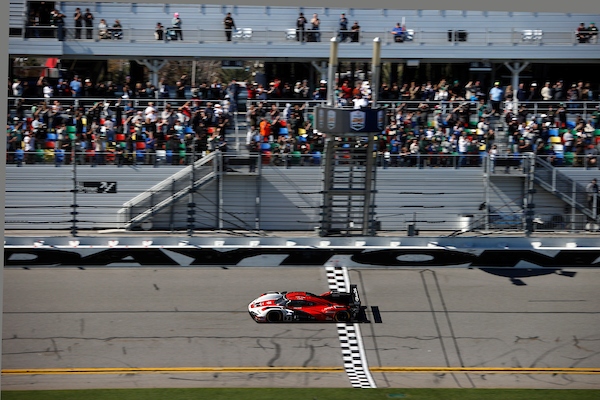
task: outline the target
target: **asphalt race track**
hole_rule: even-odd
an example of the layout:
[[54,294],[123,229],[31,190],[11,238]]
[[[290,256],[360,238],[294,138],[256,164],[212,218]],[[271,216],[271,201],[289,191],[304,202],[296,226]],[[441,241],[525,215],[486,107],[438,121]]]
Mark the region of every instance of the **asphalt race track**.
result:
[[[329,290],[325,268],[183,267],[147,268],[9,268],[4,270],[3,390],[160,387],[352,387],[344,368],[336,324],[257,324],[247,315],[247,303],[268,290],[304,290],[319,293]],[[363,269],[349,269],[350,282],[358,285],[364,305],[379,307],[382,323],[360,324],[365,356],[377,387],[431,387],[600,388],[600,269],[560,271],[534,277],[536,270],[522,270],[522,277],[500,271],[455,268],[423,269]]]

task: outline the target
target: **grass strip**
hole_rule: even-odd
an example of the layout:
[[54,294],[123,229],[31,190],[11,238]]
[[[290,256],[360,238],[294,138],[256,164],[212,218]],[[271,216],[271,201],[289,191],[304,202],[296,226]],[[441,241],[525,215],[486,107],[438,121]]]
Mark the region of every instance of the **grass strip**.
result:
[[236,399],[249,400],[380,400],[395,399],[428,400],[595,400],[600,399],[600,390],[556,389],[358,389],[336,388],[307,389],[287,388],[195,388],[193,389],[128,389],[82,390],[23,391],[2,391],[2,400],[126,400],[232,400]]

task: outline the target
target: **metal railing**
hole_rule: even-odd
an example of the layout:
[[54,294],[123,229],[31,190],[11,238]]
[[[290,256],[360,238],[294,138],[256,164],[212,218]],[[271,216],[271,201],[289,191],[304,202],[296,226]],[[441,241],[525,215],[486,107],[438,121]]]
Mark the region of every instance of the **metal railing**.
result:
[[[329,38],[342,36],[348,38],[345,42],[351,44],[354,36],[356,43],[372,42],[377,36],[386,45],[392,44],[400,46],[442,45],[477,46],[502,45],[546,46],[551,45],[569,45],[582,44],[594,47],[598,45],[597,37],[582,43],[578,39],[577,32],[573,30],[557,31],[548,30],[508,29],[500,31],[492,29],[468,30],[445,30],[413,29],[409,40],[399,43],[395,42],[391,29],[387,30],[362,30],[356,35],[350,31],[340,32],[335,29],[321,29],[317,31],[305,30],[306,40],[298,41],[296,35],[290,32],[295,28],[283,29],[273,29],[257,26],[241,26],[238,32],[234,31],[232,35],[233,42],[298,44],[307,43],[323,46],[329,46]],[[165,29],[162,40],[156,39],[154,28],[144,28],[124,27],[118,38],[124,42],[176,42],[169,33],[169,28]],[[200,27],[183,29],[183,43],[219,43],[227,41],[225,31],[221,29],[213,30]],[[58,39],[58,28],[49,26],[27,26],[22,31],[15,30],[11,37],[20,37],[24,39]],[[81,29],[81,39],[76,39],[76,28],[66,26],[63,30],[64,40],[82,40],[101,42],[116,38],[109,27],[107,35],[99,35],[97,27],[93,28],[92,40],[87,38],[85,27]]]
[[166,207],[172,204],[189,193],[192,188],[197,188],[213,179],[217,173],[218,161],[214,158],[219,153],[213,153],[195,162],[191,165],[185,168],[180,170],[167,179],[155,185],[151,188],[135,197],[124,204],[122,209],[118,211],[123,223],[122,228],[129,229],[142,223]]
[[[144,166],[156,168],[170,166],[183,168],[214,153],[197,153],[190,149],[174,151],[138,150],[124,151],[120,154],[110,151],[87,151],[69,152],[53,149],[39,149],[32,151],[8,151],[6,162],[9,167],[26,167],[30,165],[65,166],[72,165],[74,160],[80,165],[89,167],[108,166],[120,167],[130,165],[139,167]],[[451,168],[455,169],[472,167],[487,168],[486,160],[490,157],[485,151],[460,154],[456,152],[444,153],[391,153],[379,151],[375,154],[377,166],[383,169],[392,168]],[[246,167],[255,172],[259,165],[277,168],[308,167],[322,166],[324,154],[319,151],[311,150],[303,152],[298,150],[290,151],[279,151],[263,150],[255,154],[224,154],[225,160],[232,159],[231,168]],[[521,162],[527,157],[517,154],[508,154],[494,157],[490,173],[501,174],[514,173],[521,170]],[[571,155],[568,162],[552,165],[558,170],[565,168],[599,169],[597,162],[592,163],[590,156]],[[340,158],[335,161],[344,165],[344,159]],[[537,156],[543,160],[549,156]],[[596,160],[600,163],[600,156],[595,156]]]

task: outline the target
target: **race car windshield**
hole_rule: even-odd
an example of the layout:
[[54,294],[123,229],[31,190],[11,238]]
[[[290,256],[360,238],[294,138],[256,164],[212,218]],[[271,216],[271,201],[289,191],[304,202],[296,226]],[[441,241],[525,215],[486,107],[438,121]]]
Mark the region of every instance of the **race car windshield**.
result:
[[280,306],[285,306],[287,302],[287,299],[284,296],[280,297],[280,298],[276,300],[276,304]]
[[285,297],[280,293],[268,293],[264,295],[255,300],[255,302],[259,303],[268,301],[272,301],[275,304],[280,306],[284,306],[285,305],[287,301]]

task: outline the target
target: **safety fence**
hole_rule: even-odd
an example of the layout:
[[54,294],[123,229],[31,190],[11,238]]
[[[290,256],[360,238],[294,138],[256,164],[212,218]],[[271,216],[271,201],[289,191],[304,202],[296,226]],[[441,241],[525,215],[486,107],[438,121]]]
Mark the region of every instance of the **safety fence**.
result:
[[[154,164],[92,164],[36,164],[8,165],[6,177],[6,229],[52,229],[78,231],[110,229],[195,231],[221,229],[246,231],[269,230],[315,231],[320,223],[323,200],[323,169],[313,155],[286,159],[279,165],[259,154],[229,155],[217,151],[200,157],[186,165]],[[439,162],[432,165],[420,161],[401,167],[382,160],[376,174],[377,231],[406,231],[409,236],[426,231],[437,231],[459,236],[468,232],[520,232],[547,231],[582,232],[598,230],[598,196],[586,197],[586,186],[594,172],[581,169],[577,179],[558,172],[577,169],[549,167],[534,176],[541,188],[536,191],[524,190],[523,182],[534,179],[530,174],[537,161],[533,157],[478,158],[480,165],[461,164],[462,155],[449,155],[449,167]],[[345,159],[335,159],[343,169]],[[433,155],[422,160],[436,159]],[[534,209],[525,204],[536,204]],[[347,166],[361,169],[360,165]]]

